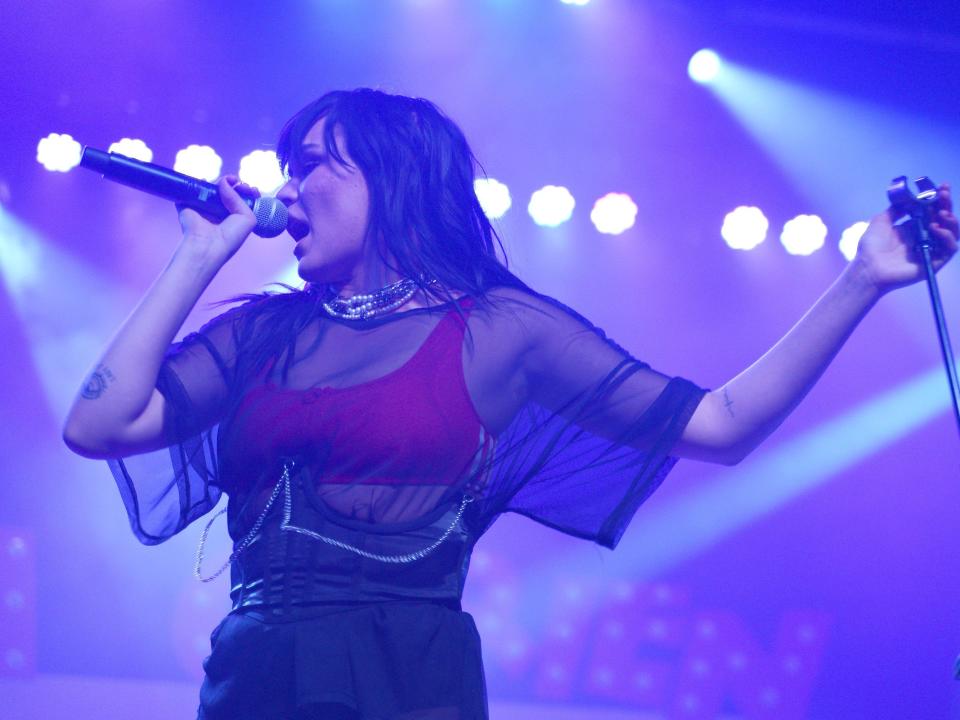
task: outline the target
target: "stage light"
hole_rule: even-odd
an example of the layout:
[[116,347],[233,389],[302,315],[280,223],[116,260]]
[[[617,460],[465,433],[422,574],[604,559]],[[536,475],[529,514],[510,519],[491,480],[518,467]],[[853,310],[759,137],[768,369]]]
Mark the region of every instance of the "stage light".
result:
[[856,254],[860,240],[868,226],[868,222],[861,221],[854,224],[843,231],[838,245],[841,252],[848,261],[852,260]]
[[[100,269],[77,260],[54,242],[49,241],[5,209],[0,209],[0,284],[23,333],[22,347],[29,352],[50,411],[57,417],[65,417],[76,391],[76,378],[82,376],[101,350],[102,341],[123,318],[123,309],[129,302],[128,293],[120,292],[116,276],[108,277]],[[83,298],[82,302],[71,302],[72,298]],[[58,283],[49,282],[54,276]]]
[[810,255],[823,246],[827,233],[827,228],[821,219],[815,215],[799,215],[785,224],[780,237],[782,244],[790,254],[799,255]]
[[108,149],[109,152],[114,153],[145,162],[152,162],[153,158],[153,151],[147,146],[145,142],[139,139],[123,138],[120,141],[112,143]]
[[591,0],[560,0],[564,4],[578,6],[583,6],[589,3]]
[[528,211],[534,222],[541,226],[556,227],[570,219],[575,206],[574,198],[568,189],[561,186],[548,185],[532,193],[528,206]]
[[220,175],[223,161],[211,147],[193,144],[177,152],[174,165],[174,170],[196,178],[211,182],[215,181]]
[[67,172],[79,164],[83,147],[68,134],[52,133],[39,141],[36,155],[37,161],[50,171]]
[[42,274],[41,242],[11,215],[0,209],[0,276],[7,290],[15,296],[20,297],[25,290],[38,285]]
[[703,49],[696,52],[691,58],[688,64],[688,74],[694,81],[703,84],[712,82],[720,72],[722,63],[720,57],[715,51],[708,49]]
[[275,193],[286,181],[281,169],[275,152],[270,150],[256,150],[241,158],[238,175],[242,181],[257,188],[261,193],[269,195]]
[[750,250],[756,247],[765,240],[769,227],[769,221],[759,208],[751,206],[739,206],[725,216],[721,231],[721,235],[728,246],[734,249],[743,250]]
[[492,178],[479,178],[474,181],[474,190],[483,211],[489,219],[497,219],[503,216],[511,206],[512,202],[508,186]]
[[591,220],[599,232],[606,234],[617,235],[632,227],[635,223],[638,208],[629,195],[622,193],[608,193],[596,201],[590,215]]

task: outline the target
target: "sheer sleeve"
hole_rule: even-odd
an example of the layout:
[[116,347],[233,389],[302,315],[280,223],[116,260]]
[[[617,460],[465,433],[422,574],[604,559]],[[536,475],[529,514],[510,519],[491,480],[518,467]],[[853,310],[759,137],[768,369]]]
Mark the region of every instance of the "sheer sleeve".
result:
[[168,539],[214,507],[219,499],[217,449],[217,423],[225,411],[236,386],[239,346],[238,327],[243,307],[230,310],[170,347],[158,374],[157,389],[165,398],[164,430],[169,446],[162,450],[110,461],[109,465],[116,481],[134,533],[143,544],[157,544]]
[[[669,454],[706,391],[687,380],[663,375],[629,354],[576,312],[549,298],[509,291],[498,314],[519,331],[512,341],[526,344],[523,360],[527,400],[498,439],[477,483],[484,487],[476,504],[477,520],[485,527],[501,512],[517,512],[566,533],[614,548],[640,504],[658,487],[677,460]],[[501,341],[512,333],[500,332]]]

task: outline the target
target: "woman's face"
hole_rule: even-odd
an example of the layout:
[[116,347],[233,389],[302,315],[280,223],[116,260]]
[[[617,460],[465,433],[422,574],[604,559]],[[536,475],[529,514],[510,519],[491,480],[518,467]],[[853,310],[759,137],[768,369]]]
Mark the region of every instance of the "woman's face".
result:
[[335,135],[338,151],[351,167],[345,167],[327,153],[324,143],[325,119],[320,119],[305,135],[299,152],[295,152],[289,168],[290,178],[276,195],[289,209],[288,233],[297,241],[294,252],[299,261],[298,272],[304,280],[320,283],[340,283],[353,281],[364,262],[369,209],[368,187],[362,173],[353,165],[341,130],[337,128]]

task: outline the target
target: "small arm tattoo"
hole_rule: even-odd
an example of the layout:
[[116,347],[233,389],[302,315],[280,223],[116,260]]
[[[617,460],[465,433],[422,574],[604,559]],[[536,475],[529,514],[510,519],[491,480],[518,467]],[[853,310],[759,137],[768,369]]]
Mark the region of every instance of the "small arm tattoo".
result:
[[107,366],[100,364],[95,369],[88,378],[82,389],[81,394],[84,399],[97,399],[103,395],[109,385],[115,381],[115,377],[112,372]]
[[728,390],[724,387],[723,393],[724,405],[728,412],[731,417],[734,417],[735,415],[732,408],[733,406],[733,402],[729,396]]

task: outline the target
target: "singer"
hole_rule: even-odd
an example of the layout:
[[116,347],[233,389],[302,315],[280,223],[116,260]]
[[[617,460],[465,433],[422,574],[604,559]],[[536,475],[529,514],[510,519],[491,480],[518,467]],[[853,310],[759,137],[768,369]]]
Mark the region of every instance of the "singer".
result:
[[[233,553],[228,560],[198,551],[197,572],[203,579],[229,568],[233,609],[212,634],[197,718],[209,720],[341,719],[388,720],[474,720],[488,717],[479,639],[471,616],[461,610],[460,599],[472,547],[501,512],[518,512],[558,530],[613,549],[637,509],[681,457],[732,465],[756,448],[805,396],[866,312],[889,290],[920,280],[921,272],[891,210],[877,213],[862,239],[857,256],[788,334],[750,367],[714,391],[659,372],[629,354],[576,312],[528,287],[500,262],[498,239],[472,192],[476,162],[460,129],[430,102],[365,89],[327,93],[295,115],[282,130],[277,151],[289,179],[277,195],[290,212],[287,227],[306,289],[245,296],[200,331],[170,344],[210,279],[242,247],[256,220],[245,199],[255,194],[228,175],[217,186],[228,216],[219,221],[181,207],[182,239],[166,268],[107,347],[69,412],[64,441],[82,456],[108,459],[138,538],[147,545],[162,542],[211,510],[224,492]],[[941,186],[933,229],[937,268],[956,252],[958,230],[947,186]]]

